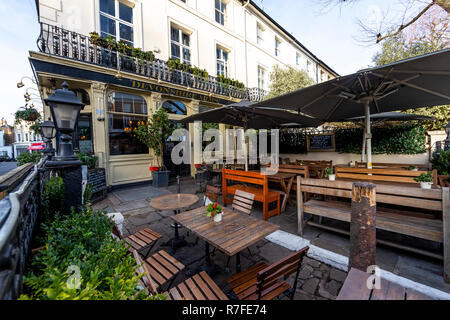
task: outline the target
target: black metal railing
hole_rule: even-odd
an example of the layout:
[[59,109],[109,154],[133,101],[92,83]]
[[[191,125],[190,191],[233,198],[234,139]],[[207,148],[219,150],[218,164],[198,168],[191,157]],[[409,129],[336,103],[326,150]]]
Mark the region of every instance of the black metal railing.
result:
[[19,297],[22,287],[22,277],[25,271],[26,264],[29,254],[33,231],[36,225],[39,213],[40,195],[42,194],[43,180],[48,177],[49,171],[42,170],[46,159],[44,157],[31,171],[19,186],[0,201],[0,300],[11,299],[15,299]]
[[196,76],[190,73],[171,69],[166,61],[156,59],[149,61],[129,56],[113,50],[93,44],[90,40],[89,36],[84,35],[55,26],[44,23],[41,23],[41,32],[37,42],[40,52],[58,56],[122,71],[129,72],[158,80],[188,87],[220,95],[241,99],[248,99],[252,101],[260,101],[266,95],[266,91],[256,88],[247,89],[224,84],[219,81],[217,77],[210,76],[206,77]]

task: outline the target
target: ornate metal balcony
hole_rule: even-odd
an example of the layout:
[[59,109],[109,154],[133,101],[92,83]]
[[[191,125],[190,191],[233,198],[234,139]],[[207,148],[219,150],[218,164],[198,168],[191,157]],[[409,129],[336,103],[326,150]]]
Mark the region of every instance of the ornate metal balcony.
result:
[[155,59],[151,62],[138,59],[91,43],[89,36],[84,35],[55,26],[44,23],[41,23],[41,32],[37,43],[39,51],[45,53],[82,62],[93,64],[125,72],[129,72],[158,80],[204,91],[210,93],[241,99],[247,99],[253,101],[261,101],[266,94],[266,91],[256,88],[248,88],[244,89],[221,83],[217,77],[209,76],[206,78],[196,76],[190,73],[177,70],[170,69],[167,62],[159,59]]

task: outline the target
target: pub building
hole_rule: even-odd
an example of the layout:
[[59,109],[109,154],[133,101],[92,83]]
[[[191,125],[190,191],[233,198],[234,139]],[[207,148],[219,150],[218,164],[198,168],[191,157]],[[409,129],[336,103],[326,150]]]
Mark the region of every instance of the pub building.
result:
[[[98,166],[105,169],[108,187],[147,181],[153,179],[148,167],[157,163],[152,151],[137,140],[134,131],[139,122],[146,121],[150,115],[161,107],[168,112],[170,121],[178,120],[189,115],[246,99],[259,102],[268,90],[268,75],[272,66],[276,64],[290,64],[305,69],[316,82],[325,81],[338,75],[308,50],[251,1],[228,0],[226,5],[229,10],[221,14],[232,14],[226,23],[213,15],[207,19],[193,1],[168,0],[164,1],[80,0],[35,0],[40,27],[37,49],[29,52],[29,60],[43,100],[47,98],[66,81],[85,106],[81,112],[74,138],[74,148],[82,152],[93,152],[98,158]],[[277,45],[269,54],[267,48],[248,48],[253,41],[243,39],[242,23],[245,18],[259,28],[265,26],[264,37],[277,37]],[[194,175],[195,167],[192,159],[191,164],[174,165],[170,160],[171,150],[176,142],[167,141],[162,159],[172,177]],[[169,63],[169,59],[178,60],[186,65],[199,66],[194,72],[182,71]],[[98,36],[115,40],[127,45],[127,49],[113,48],[105,40],[101,43],[95,41]],[[242,81],[224,83],[219,76]],[[44,118],[50,117],[50,109],[44,105]],[[287,62],[284,55],[294,56],[292,63]],[[193,135],[193,124],[187,124],[186,128]],[[139,52],[148,54],[139,56],[133,48],[143,48]],[[255,33],[255,43],[261,40],[261,34]],[[214,11],[214,1],[205,1]],[[225,125],[219,124],[219,130],[225,131]],[[213,47],[210,53],[207,49],[210,43]],[[156,19],[155,11],[162,13]],[[166,24],[162,28],[160,19]],[[83,21],[77,24],[72,21]]]

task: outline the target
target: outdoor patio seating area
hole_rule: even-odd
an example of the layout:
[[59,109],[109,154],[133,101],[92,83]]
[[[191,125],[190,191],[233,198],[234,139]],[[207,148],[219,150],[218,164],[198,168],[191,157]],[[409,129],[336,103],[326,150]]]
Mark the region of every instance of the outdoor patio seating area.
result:
[[[349,256],[350,244],[347,236],[335,230],[348,228],[347,223],[321,216],[308,221],[317,223],[305,224],[302,238],[298,237],[297,209],[296,205],[287,204],[284,212],[267,219],[268,225],[264,225],[263,203],[253,202],[250,210],[245,210],[251,202],[244,198],[237,203],[230,203],[224,210],[224,218],[215,231],[207,231],[214,223],[211,218],[206,217],[204,191],[215,202],[218,188],[201,186],[191,178],[185,178],[180,180],[180,185],[173,183],[166,188],[155,188],[149,185],[133,186],[115,189],[103,200],[94,204],[94,209],[104,209],[110,213],[120,212],[124,218],[122,233],[125,237],[143,230],[151,230],[155,236],[161,235],[149,252],[143,249],[141,257],[151,269],[149,273],[159,293],[166,292],[169,299],[203,299],[214,300],[224,298],[231,299],[257,297],[258,293],[246,294],[242,288],[236,290],[240,272],[252,279],[256,279],[256,273],[282,261],[299,250],[310,247],[310,252],[318,249],[336,255]],[[319,257],[312,253],[313,259],[306,254],[300,262],[299,273],[291,272],[285,288],[283,284],[278,285],[279,292],[266,297],[286,299],[303,300],[320,299],[336,299],[347,277],[347,268],[326,260],[327,256]],[[382,269],[395,275],[434,289],[450,294],[450,285],[445,283],[442,278],[443,270],[442,260],[425,256],[421,254],[383,245],[382,240],[377,247],[376,262]],[[177,195],[180,189],[185,194],[197,195],[198,199],[194,204],[180,210],[178,214],[174,214],[173,205],[167,210],[157,210],[151,207],[152,200]],[[427,246],[431,250],[439,251],[439,246],[426,241],[417,240],[389,232],[381,232],[379,237],[400,243],[413,243],[419,246]],[[249,246],[238,244],[239,231],[232,235],[233,241],[214,242],[227,236],[227,228],[243,222],[248,217],[254,231],[246,232],[245,227],[241,233],[241,240],[248,241]],[[183,266],[173,274],[159,276],[158,265],[161,269],[161,252],[170,257],[163,260],[171,259]],[[407,285],[402,297],[392,294],[387,288],[385,299],[406,299]],[[179,240],[185,242],[180,245],[174,238],[174,229],[177,229]],[[417,292],[416,298],[425,297],[424,293]],[[212,185],[217,180],[213,179],[206,184]],[[222,204],[221,195],[216,198]],[[175,228],[175,221],[181,224]],[[172,240],[178,243],[174,248]],[[290,286],[295,286],[295,290],[290,290]],[[411,293],[409,300],[415,298]],[[219,234],[222,227],[224,234]],[[291,270],[296,271],[292,265]]]

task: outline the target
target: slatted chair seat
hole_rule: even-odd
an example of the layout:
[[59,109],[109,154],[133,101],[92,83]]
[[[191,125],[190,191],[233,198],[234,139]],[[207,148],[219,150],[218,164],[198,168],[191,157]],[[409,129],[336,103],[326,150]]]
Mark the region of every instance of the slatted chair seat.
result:
[[185,267],[182,263],[177,260],[165,251],[161,250],[148,257],[144,262],[149,273],[155,283],[157,288],[160,288],[169,283],[169,285],[173,282],[175,278]]
[[162,236],[162,235],[154,231],[149,228],[145,228],[140,230],[135,233],[125,237],[118,237],[130,245],[129,251],[136,250],[142,254],[146,259],[151,250],[156,243]]
[[163,294],[167,295],[167,300],[229,300],[225,294],[210,277],[206,272],[202,271],[174,287],[173,287]]
[[[292,300],[293,298],[299,273],[301,262],[309,247],[305,247],[299,251],[293,253],[287,257],[269,266],[265,262],[261,262],[252,267],[229,278],[227,281],[239,300],[272,300],[285,293],[289,293]],[[293,286],[286,282],[286,278],[295,272],[295,278]]]

